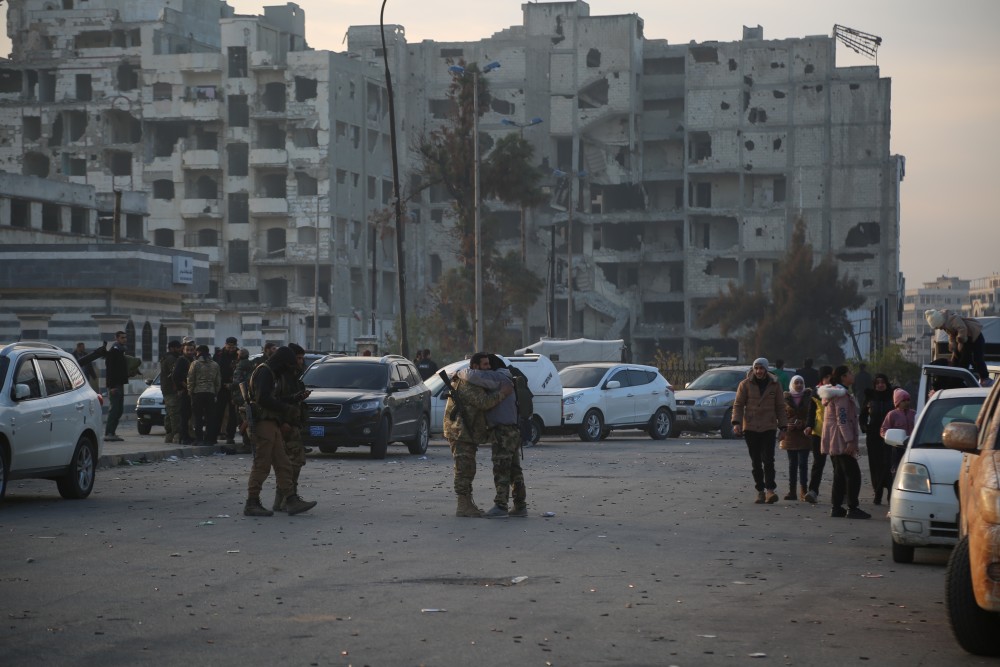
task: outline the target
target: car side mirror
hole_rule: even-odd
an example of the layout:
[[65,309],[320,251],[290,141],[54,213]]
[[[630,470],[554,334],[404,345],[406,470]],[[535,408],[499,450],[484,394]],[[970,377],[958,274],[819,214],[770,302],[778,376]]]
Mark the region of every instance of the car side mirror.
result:
[[392,392],[406,391],[409,387],[408,383],[404,381],[392,381],[390,388]]
[[906,447],[908,438],[904,429],[895,429],[887,429],[884,439],[887,444],[894,447]]
[[153,381],[151,380],[153,379],[147,379],[146,378],[145,383],[147,386],[151,386]]
[[608,381],[605,386],[605,389],[616,389],[621,387],[620,381],[614,380]]
[[15,400],[23,400],[29,398],[31,393],[30,387],[26,384],[17,384],[15,388],[15,392],[14,397]]
[[977,448],[979,434],[979,430],[976,424],[967,422],[952,422],[945,427],[942,437],[942,441],[945,447],[965,453],[976,454],[980,453]]

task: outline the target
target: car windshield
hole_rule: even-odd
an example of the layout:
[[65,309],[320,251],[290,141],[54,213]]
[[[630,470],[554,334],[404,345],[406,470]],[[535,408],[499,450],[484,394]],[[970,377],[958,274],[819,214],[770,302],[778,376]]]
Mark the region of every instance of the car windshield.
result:
[[746,376],[745,372],[726,370],[708,370],[688,385],[685,389],[701,390],[736,391],[738,385]]
[[386,389],[388,382],[388,366],[375,363],[355,363],[347,362],[339,363],[335,362],[316,364],[310,367],[303,376],[303,383],[309,388],[338,388],[382,391]]
[[929,402],[921,418],[919,428],[909,442],[911,448],[932,448],[943,449],[942,434],[945,427],[951,422],[963,422],[974,423],[977,417],[985,397],[981,396],[967,396],[965,397],[945,398]]
[[597,386],[609,370],[605,367],[581,366],[564,368],[559,374],[563,388],[589,388]]

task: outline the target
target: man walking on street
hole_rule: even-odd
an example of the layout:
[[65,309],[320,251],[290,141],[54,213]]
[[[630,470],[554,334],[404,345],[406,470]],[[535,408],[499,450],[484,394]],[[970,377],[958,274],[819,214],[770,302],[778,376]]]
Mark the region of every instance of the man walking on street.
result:
[[195,445],[215,444],[205,440],[206,433],[211,433],[215,428],[215,399],[221,387],[221,377],[219,366],[209,357],[209,349],[207,345],[200,345],[197,349],[198,357],[189,367],[187,382],[187,388],[191,398],[192,414],[194,419]]
[[784,394],[776,377],[769,372],[769,365],[766,358],[757,358],[744,380],[738,386],[732,412],[733,434],[744,436],[752,464],[752,473],[756,490],[755,503],[777,503],[774,457],[777,430],[785,431],[788,418],[784,406]]
[[252,438],[254,449],[253,462],[248,483],[248,492],[244,512],[246,516],[272,516],[274,512],[263,507],[259,499],[263,485],[273,467],[276,479],[277,495],[284,498],[286,512],[291,516],[306,511],[317,505],[315,501],[307,502],[292,493],[292,470],[284,446],[283,428],[300,417],[300,405],[282,400],[279,392],[281,375],[287,372],[293,372],[296,364],[294,353],[287,347],[278,347],[269,358],[254,371],[250,381],[253,413]]
[[[521,433],[518,423],[518,407],[515,393],[511,393],[486,413],[486,419],[492,433],[492,457],[495,491],[494,506],[485,514],[485,518],[527,517],[526,488],[519,454],[522,442]],[[509,369],[496,355],[489,355],[484,364],[481,360],[479,369],[471,367],[459,372],[459,377],[488,391],[496,391],[506,386],[514,389],[514,380]],[[508,512],[508,500],[513,494],[513,509]]]
[[[485,413],[513,393],[513,385],[502,386],[499,392],[490,393],[455,375],[445,408],[443,426],[444,436],[449,442],[454,461],[454,488],[457,498],[456,517],[482,518],[483,513],[475,504],[472,497],[473,483],[476,472],[476,456],[479,445],[489,440]],[[489,368],[488,355],[478,351],[470,360],[470,368]]]
[[178,361],[181,351],[181,343],[177,340],[170,340],[167,346],[167,352],[160,362],[160,386],[166,414],[164,419],[165,433],[164,443],[180,442],[180,409],[177,389],[173,379],[173,371]]
[[239,360],[238,339],[234,337],[228,337],[223,348],[215,354],[214,360],[219,366],[221,377],[221,387],[216,398],[214,428],[208,437],[208,444],[214,444],[225,426],[226,444],[235,444],[235,435],[237,424],[236,410],[232,401],[233,381],[234,372]]
[[105,363],[106,383],[110,405],[105,430],[104,440],[111,442],[123,441],[116,433],[117,427],[124,411],[124,394],[125,386],[128,382],[128,366],[125,356],[125,346],[127,342],[127,334],[122,331],[117,331],[115,335],[115,343],[108,348],[104,358]]

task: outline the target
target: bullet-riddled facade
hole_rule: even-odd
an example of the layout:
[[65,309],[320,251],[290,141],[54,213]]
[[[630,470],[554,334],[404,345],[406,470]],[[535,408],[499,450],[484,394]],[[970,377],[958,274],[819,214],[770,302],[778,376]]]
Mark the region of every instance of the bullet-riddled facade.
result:
[[[875,67],[836,67],[837,42],[830,35],[767,40],[761,27],[745,28],[741,41],[674,44],[646,36],[640,15],[591,16],[586,1],[524,3],[522,23],[475,41],[407,43],[403,26],[385,26],[395,94],[402,189],[407,201],[405,232],[407,301],[413,312],[425,312],[428,293],[456,259],[449,232],[452,204],[441,187],[420,188],[415,140],[445,123],[452,110],[446,95],[455,62],[501,64],[487,75],[491,109],[479,120],[482,153],[508,132],[519,132],[532,143],[552,201],[528,210],[486,201],[488,230],[502,252],[525,249],[527,267],[549,283],[525,321],[511,317],[526,344],[550,333],[558,337],[626,338],[638,359],[649,359],[659,350],[691,355],[708,346],[723,355],[738,355],[735,341],[695,325],[701,309],[731,282],[769,286],[801,217],[818,258],[831,253],[845,274],[856,279],[868,309],[886,319],[878,329],[894,338],[899,296],[899,192],[904,159],[889,154],[891,84]],[[90,0],[56,8],[43,0],[12,0],[8,25],[15,59],[0,64],[0,130],[10,139],[0,146],[0,170],[96,186],[98,193],[121,189],[147,193],[148,215],[131,225],[130,238],[204,254],[210,259],[209,293],[184,299],[186,318],[215,343],[229,335],[311,342],[313,312],[319,313],[317,347],[343,349],[375,323],[378,337],[392,330],[397,311],[395,225],[371,223],[370,215],[391,206],[392,188],[382,36],[378,26],[353,26],[343,54],[308,49],[303,12],[294,3],[265,8],[263,16],[238,16],[225,2],[185,0]]]

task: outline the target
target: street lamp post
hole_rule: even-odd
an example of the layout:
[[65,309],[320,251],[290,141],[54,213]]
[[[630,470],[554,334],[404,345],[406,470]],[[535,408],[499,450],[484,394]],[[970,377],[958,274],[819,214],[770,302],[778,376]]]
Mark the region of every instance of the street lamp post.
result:
[[320,200],[323,196],[316,196],[316,228],[315,249],[314,272],[314,303],[313,316],[312,339],[312,351],[318,351],[317,341],[318,321],[319,305],[318,307],[319,293],[319,267],[320,245]]
[[[572,335],[573,303],[572,268],[572,233],[574,194],[575,179],[586,177],[586,171],[581,170],[575,176],[576,178],[568,178],[567,221],[566,241],[567,249],[567,275],[566,279],[567,287],[567,310],[566,339],[570,339]],[[561,178],[569,176],[560,170],[554,170],[553,174],[557,177]]]
[[[474,263],[475,321],[474,325],[475,339],[475,350],[480,351],[484,350],[483,320],[482,252],[481,248],[480,163],[478,125],[479,110],[478,103],[479,68],[473,70],[473,124],[474,158]],[[499,63],[494,61],[489,63],[481,69],[484,74],[500,67]],[[448,68],[453,74],[463,75],[467,72],[464,67],[457,65]]]

